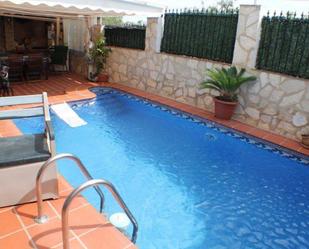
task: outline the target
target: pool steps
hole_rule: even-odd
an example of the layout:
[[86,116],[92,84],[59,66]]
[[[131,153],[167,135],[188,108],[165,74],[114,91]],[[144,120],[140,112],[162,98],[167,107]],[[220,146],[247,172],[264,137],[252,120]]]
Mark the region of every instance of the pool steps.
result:
[[88,123],[80,117],[79,116],[66,102],[64,103],[51,105],[51,109],[55,112],[56,115],[71,127],[73,128],[85,125]]

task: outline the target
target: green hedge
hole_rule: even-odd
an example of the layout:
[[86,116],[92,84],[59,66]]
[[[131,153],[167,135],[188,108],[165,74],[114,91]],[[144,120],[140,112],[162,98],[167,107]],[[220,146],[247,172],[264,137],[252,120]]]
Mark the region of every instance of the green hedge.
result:
[[105,36],[106,40],[106,44],[109,46],[115,46],[129,48],[140,49],[144,50],[145,49],[145,45],[146,27],[144,26],[105,26],[104,31]]
[[277,16],[269,17],[269,15],[262,18],[261,37],[257,60],[257,68],[283,73],[304,78],[309,78],[309,19],[302,17],[297,19],[294,14],[293,16],[289,14],[286,16]]
[[161,46],[161,52],[191,56],[230,63],[232,62],[238,19],[238,12],[236,11],[223,12],[215,11],[194,10],[181,12],[176,11],[165,13],[164,24],[164,31]]

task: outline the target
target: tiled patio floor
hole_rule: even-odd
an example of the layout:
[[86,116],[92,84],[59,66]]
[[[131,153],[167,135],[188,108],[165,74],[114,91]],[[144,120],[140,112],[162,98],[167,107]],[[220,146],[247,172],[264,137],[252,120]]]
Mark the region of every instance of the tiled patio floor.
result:
[[[96,96],[87,89],[91,87],[100,85],[113,87],[181,110],[219,123],[223,125],[296,151],[305,155],[309,156],[309,150],[305,149],[297,142],[283,137],[233,120],[227,121],[223,121],[215,118],[210,112],[136,89],[114,83],[106,83],[98,84],[90,82],[77,75],[69,74],[50,77],[49,81],[41,81],[14,86],[15,95],[26,94],[36,94],[44,91],[48,92],[49,99],[50,103],[58,103],[62,102],[92,98]],[[60,212],[64,198],[71,190],[70,185],[61,177],[59,177],[60,181],[61,198],[59,200],[45,201],[45,209],[51,218],[49,223],[44,225],[34,224],[33,219],[36,213],[35,204],[29,204],[6,208],[0,208],[0,249],[17,249],[38,248],[42,249],[55,248],[62,248],[60,218]],[[106,221],[106,219],[101,215],[84,199],[81,197],[73,202],[70,221],[71,227],[71,249],[85,248],[94,249],[114,249],[136,248],[131,242]],[[15,136],[21,133],[11,120],[6,121],[0,121],[0,136]]]
[[[66,196],[72,191],[72,187],[59,175],[59,180],[60,198],[56,200],[44,201],[44,213],[49,216],[49,222],[45,224],[36,224],[33,219],[36,215],[36,204],[33,203],[0,209],[0,249],[47,249],[51,248],[62,249],[61,220],[61,209]],[[74,200],[71,205],[69,219],[70,229],[70,243],[71,249],[132,249],[136,248],[129,240],[112,226],[103,215],[99,214],[94,207],[87,202],[84,198],[80,196]]]
[[[72,188],[62,177],[59,177],[60,198],[56,200],[44,201],[44,209],[46,213],[50,218],[48,224],[36,224],[33,220],[36,215],[36,204],[34,203],[5,208],[0,208],[0,249],[26,249],[30,248],[39,249],[46,249],[53,248],[58,249],[62,248],[61,221],[61,209],[66,196],[71,192]],[[80,197],[72,202],[69,220],[71,230],[70,249],[131,249],[137,248],[130,241],[110,224],[105,217],[99,214],[84,198]],[[25,84],[13,85],[15,95],[30,94],[36,94],[44,91],[48,92],[49,99],[50,103],[59,103],[65,101],[88,99],[96,96],[86,89],[98,85],[90,82],[82,81],[79,76],[69,75],[56,76],[52,77],[48,81],[36,82]],[[19,136],[21,133],[11,120],[0,121],[0,136]]]

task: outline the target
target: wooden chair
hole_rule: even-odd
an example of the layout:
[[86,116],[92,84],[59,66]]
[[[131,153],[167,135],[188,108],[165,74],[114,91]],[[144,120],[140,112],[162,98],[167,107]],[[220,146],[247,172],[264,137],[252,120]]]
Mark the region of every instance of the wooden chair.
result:
[[43,56],[38,54],[39,55],[33,55],[25,56],[24,63],[24,69],[26,81],[27,80],[41,79],[43,74],[44,69],[43,64]]
[[24,61],[22,56],[9,56],[7,60],[7,63],[9,67],[9,78],[11,82],[16,81],[23,81],[25,77],[24,66]]
[[[0,191],[0,207],[24,203],[31,202],[36,200],[35,193],[35,182],[38,171],[44,162],[55,155],[55,140],[51,122],[47,94],[45,93],[38,95],[31,95],[11,97],[6,97],[0,98],[0,107],[13,105],[28,104],[42,104],[38,107],[25,109],[6,110],[0,111],[0,120],[5,119],[42,116],[44,117],[45,131],[43,134],[35,134],[18,136],[14,137],[0,138],[0,182],[1,186]],[[57,172],[56,167],[50,167],[45,174],[42,182],[43,192],[43,199],[58,198],[58,193]]]

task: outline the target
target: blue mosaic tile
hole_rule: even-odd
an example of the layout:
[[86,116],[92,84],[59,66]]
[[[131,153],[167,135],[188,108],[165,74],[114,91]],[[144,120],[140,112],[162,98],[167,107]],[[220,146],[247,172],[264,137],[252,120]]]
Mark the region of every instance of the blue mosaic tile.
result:
[[[153,102],[149,100],[142,97],[138,97],[120,90],[115,90],[110,88],[100,87],[96,87],[91,89],[95,94],[100,95],[111,93],[116,93],[126,97],[153,107],[159,109],[163,111],[195,123],[199,125],[202,125],[230,136],[236,137],[235,138],[253,145],[259,148],[264,149],[276,154],[280,154],[280,156],[294,160],[299,162],[305,165],[309,165],[309,159],[305,158],[301,155],[297,153],[268,142],[260,141],[260,139],[248,136],[240,132],[223,126],[212,121],[201,118],[195,116],[173,108],[159,104]],[[72,105],[75,106],[75,104]]]

